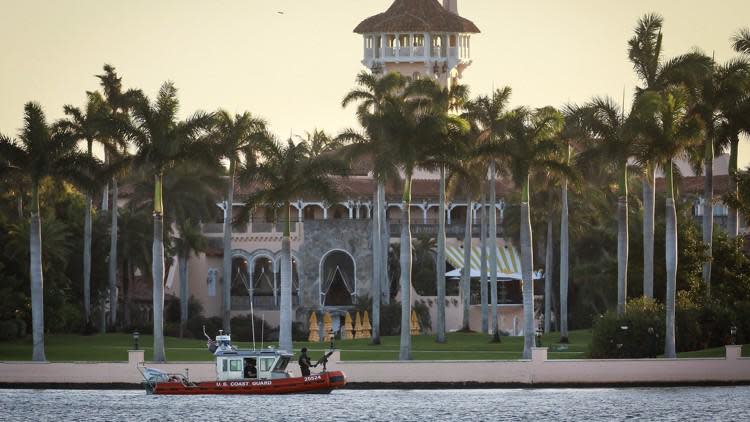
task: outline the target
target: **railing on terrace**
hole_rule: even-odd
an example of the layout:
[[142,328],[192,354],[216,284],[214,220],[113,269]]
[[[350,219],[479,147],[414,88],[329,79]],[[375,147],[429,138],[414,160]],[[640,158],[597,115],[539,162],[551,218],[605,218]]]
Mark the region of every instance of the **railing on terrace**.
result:
[[[281,298],[275,298],[272,296],[265,296],[255,295],[252,297],[253,303],[253,308],[260,310],[270,310],[279,309],[279,305],[275,302]],[[250,296],[231,296],[231,306],[232,310],[241,311],[250,311]],[[292,305],[294,306],[299,304],[299,299],[297,295],[292,295]]]

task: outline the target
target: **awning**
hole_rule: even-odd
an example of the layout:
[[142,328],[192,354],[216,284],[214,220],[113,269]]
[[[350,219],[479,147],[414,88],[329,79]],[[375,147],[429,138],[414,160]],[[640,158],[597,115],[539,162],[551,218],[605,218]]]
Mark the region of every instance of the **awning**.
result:
[[[521,270],[521,261],[520,256],[516,248],[503,240],[498,240],[496,257],[497,269],[496,277],[500,280],[518,280],[522,279]],[[446,246],[446,259],[455,269],[447,273],[445,277],[460,277],[464,264],[464,251],[462,247],[454,246]],[[470,278],[480,278],[481,274],[481,264],[480,260],[481,256],[481,251],[479,246],[472,246],[470,258]],[[543,277],[540,271],[533,274],[533,279],[539,279]],[[488,272],[489,270],[489,261],[488,263]]]

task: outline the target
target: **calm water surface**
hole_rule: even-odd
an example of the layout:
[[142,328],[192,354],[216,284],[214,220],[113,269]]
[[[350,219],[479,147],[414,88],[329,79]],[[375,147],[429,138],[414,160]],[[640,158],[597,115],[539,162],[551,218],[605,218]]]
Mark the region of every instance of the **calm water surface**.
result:
[[328,395],[262,396],[229,397],[225,396],[191,396],[187,397],[149,396],[140,391],[22,390],[0,390],[0,421],[212,421],[258,420],[267,421],[386,421],[459,420],[463,421],[504,420],[568,421],[657,420],[677,421],[692,420],[733,421],[750,420],[750,387],[699,387],[606,389],[509,389],[487,390],[340,390]]

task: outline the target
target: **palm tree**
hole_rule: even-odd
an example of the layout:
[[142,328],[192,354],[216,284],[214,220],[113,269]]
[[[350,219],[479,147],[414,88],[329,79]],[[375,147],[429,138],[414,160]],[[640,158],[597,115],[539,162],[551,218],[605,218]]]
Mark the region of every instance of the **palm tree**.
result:
[[337,137],[332,138],[323,130],[313,129],[312,133],[306,131],[304,137],[297,135],[296,138],[300,141],[307,143],[310,149],[310,155],[316,157],[323,154],[335,152],[344,145],[343,140]]
[[295,145],[291,139],[284,143],[277,141],[274,136],[266,133],[262,149],[264,159],[260,162],[246,161],[239,171],[240,178],[243,182],[257,187],[248,197],[240,217],[243,218],[259,206],[270,205],[280,208],[282,213],[283,233],[281,249],[281,288],[279,345],[282,350],[293,351],[292,336],[292,262],[290,241],[291,225],[290,203],[303,195],[314,195],[330,202],[337,196],[334,182],[330,179],[330,175],[340,175],[346,172],[345,162],[328,155],[313,157],[306,142],[301,142]]
[[[505,141],[505,128],[507,117],[507,106],[511,93],[511,88],[506,86],[493,92],[491,96],[480,96],[465,105],[466,112],[462,116],[471,122],[480,131],[479,140],[481,144],[492,145]],[[502,164],[502,157],[494,155],[489,155],[484,158],[489,162],[489,240],[489,249],[487,253],[490,258],[489,263],[490,284],[492,333],[494,341],[500,341],[497,310],[498,299],[497,286],[497,240],[496,179],[498,172],[497,164]]]
[[372,344],[380,344],[380,301],[388,303],[390,299],[387,265],[388,246],[390,242],[384,209],[385,205],[385,182],[398,179],[398,171],[393,162],[387,146],[388,141],[384,135],[385,124],[382,111],[386,99],[403,91],[407,80],[397,73],[389,73],[380,77],[362,71],[357,77],[358,87],[349,92],[342,101],[342,108],[353,102],[358,102],[357,113],[358,121],[365,131],[364,135],[350,129],[344,131],[337,139],[352,142],[352,147],[348,155],[353,159],[371,158],[373,166],[373,177],[378,183],[374,193],[373,236],[373,257]]
[[714,220],[713,211],[713,200],[714,196],[713,181],[713,162],[715,149],[723,150],[727,143],[732,144],[731,135],[727,137],[720,137],[719,132],[731,125],[730,121],[737,107],[742,101],[750,72],[750,66],[747,61],[738,58],[723,65],[714,65],[702,78],[693,93],[695,100],[694,110],[700,117],[705,128],[705,138],[702,146],[703,152],[704,183],[703,224],[703,240],[707,253],[707,258],[703,265],[703,280],[707,287],[707,292],[710,292],[711,268]]
[[677,258],[677,226],[675,204],[675,191],[673,179],[673,160],[685,156],[687,149],[699,143],[701,134],[700,124],[691,112],[688,93],[683,87],[671,87],[660,93],[650,92],[643,94],[634,106],[633,111],[636,115],[636,126],[641,143],[636,144],[640,163],[650,159],[665,171],[666,177],[666,188],[667,192],[666,207],[666,323],[665,358],[676,358],[675,337],[675,309]]
[[[266,122],[247,112],[233,116],[226,111],[220,110],[216,115],[216,124],[212,135],[215,139],[217,150],[221,157],[229,161],[228,179],[225,199],[223,207],[224,212],[223,261],[223,268],[224,280],[230,280],[232,256],[231,245],[235,175],[237,166],[241,159],[244,151],[250,152],[250,156],[244,158],[248,160],[256,160],[257,144],[261,139],[266,127]],[[231,283],[226,282],[223,284],[222,301],[223,327],[226,332],[230,332],[231,310]]]
[[[105,99],[97,92],[88,92],[85,111],[71,105],[64,105],[64,113],[68,116],[67,120],[59,122],[60,126],[72,132],[76,138],[86,142],[86,151],[89,157],[93,157],[93,143],[97,141],[103,143],[106,147],[111,148],[107,138],[102,136],[105,129],[107,115]],[[90,323],[91,301],[91,253],[92,231],[92,190],[86,190],[85,195],[86,208],[84,222],[83,282],[84,296],[84,315],[86,324]]]
[[182,338],[187,323],[188,315],[189,285],[188,287],[188,260],[191,254],[205,251],[207,247],[207,240],[203,235],[200,226],[189,219],[178,221],[177,226],[179,233],[179,238],[175,239],[174,244],[174,248],[178,258],[178,269],[180,285],[180,337]]
[[530,175],[534,172],[555,172],[570,175],[569,167],[560,158],[561,146],[558,140],[563,126],[563,115],[552,107],[541,108],[534,111],[521,107],[514,110],[508,118],[506,128],[508,136],[506,141],[481,147],[479,151],[496,156],[505,157],[514,183],[521,188],[520,240],[523,292],[524,326],[524,344],[523,359],[531,359],[531,350],[535,343],[535,327],[533,295],[533,245],[530,214]]
[[623,315],[626,309],[627,293],[628,243],[628,161],[634,155],[633,138],[628,129],[629,123],[626,119],[624,112],[611,98],[604,98],[597,97],[580,109],[572,112],[580,114],[583,126],[591,137],[591,147],[583,153],[581,159],[584,161],[597,159],[601,162],[610,164],[617,176],[618,194],[617,219],[618,223],[617,238],[618,273],[617,286],[617,315]]
[[750,55],[750,28],[743,28],[739,30],[733,35],[732,40],[732,45],[734,50],[738,52]]
[[[105,150],[105,156],[109,160],[113,170],[124,169],[130,162],[127,142],[123,135],[126,130],[129,109],[142,94],[140,90],[132,90],[123,91],[122,84],[122,79],[117,73],[113,66],[106,63],[103,67],[104,73],[96,76],[100,81],[108,107],[109,114],[102,135],[110,139],[108,143],[112,145],[111,151]],[[111,176],[112,188],[112,204],[109,267],[108,278],[109,298],[111,307],[109,325],[114,328],[117,321],[117,305],[118,301],[117,292],[118,234],[118,177],[122,171],[113,171]]]
[[[742,100],[733,104],[725,103],[723,113],[727,118],[726,124],[723,129],[725,137],[728,141],[730,150],[729,173],[735,177],[730,177],[730,194],[737,195],[737,189],[736,176],[738,173],[738,156],[739,136],[740,132],[750,133],[750,78],[746,78],[745,92]],[[734,50],[750,58],[750,28],[742,28],[732,38],[733,46]],[[728,228],[730,237],[735,238],[738,234],[738,212],[736,207],[730,206],[728,221]]]
[[32,360],[37,361],[45,361],[42,257],[41,228],[39,205],[39,185],[45,178],[54,178],[73,181],[84,186],[90,186],[91,182],[87,176],[97,164],[96,160],[77,151],[77,138],[69,130],[49,127],[41,106],[30,101],[24,108],[24,126],[17,141],[0,134],[0,157],[9,164],[9,171],[22,173],[31,180],[31,194],[29,235],[31,300],[32,300],[32,329],[33,339]]
[[[421,164],[424,168],[436,169],[440,172],[436,268],[437,286],[437,313],[436,342],[441,343],[446,343],[445,304],[445,240],[446,170],[450,171],[455,170],[460,163],[460,158],[464,152],[466,140],[463,135],[468,131],[468,122],[449,113],[455,112],[466,104],[468,97],[468,88],[464,85],[456,84],[449,87],[443,87],[434,81],[427,79],[420,79],[413,82],[408,86],[407,95],[418,97],[429,102],[432,114],[444,120],[443,130],[438,132],[440,136],[436,137],[430,145],[425,157]],[[464,318],[464,328],[468,330],[468,290],[466,290]],[[485,312],[482,317],[487,317]]]
[[153,227],[152,270],[153,292],[154,334],[154,360],[158,362],[166,360],[164,346],[163,326],[164,280],[164,232],[163,179],[177,164],[185,160],[214,162],[215,160],[209,144],[200,136],[213,124],[213,116],[199,111],[184,121],[177,121],[177,114],[179,106],[176,89],[171,82],[163,84],[155,101],[151,103],[147,97],[143,96],[138,100],[132,110],[133,125],[129,135],[137,149],[134,164],[148,174],[153,176],[154,183],[153,210]]
[[131,201],[122,211],[118,223],[123,234],[118,237],[118,249],[121,253],[124,278],[122,283],[123,287],[124,302],[123,321],[125,327],[132,327],[131,307],[132,296],[135,280],[135,268],[145,269],[149,267],[151,258],[149,249],[151,245],[152,225],[149,216],[149,209],[141,208]]
[[[697,52],[684,54],[665,61],[662,56],[662,33],[663,17],[652,12],[640,18],[634,31],[635,35],[628,42],[629,59],[633,64],[636,73],[644,86],[637,88],[637,95],[646,91],[660,91],[670,86],[679,84],[694,85],[697,80],[712,64],[703,54]],[[647,160],[643,165],[644,169],[643,192],[644,216],[643,229],[644,251],[644,284],[643,289],[645,297],[653,297],[653,267],[655,180],[655,164]]]

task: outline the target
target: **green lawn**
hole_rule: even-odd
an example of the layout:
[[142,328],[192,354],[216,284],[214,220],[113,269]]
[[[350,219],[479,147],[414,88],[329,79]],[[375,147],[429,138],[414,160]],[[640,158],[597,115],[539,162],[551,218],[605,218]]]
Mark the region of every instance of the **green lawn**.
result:
[[[503,337],[501,343],[491,343],[489,336],[473,333],[448,333],[448,343],[438,345],[432,336],[413,336],[413,358],[420,360],[477,360],[520,359],[523,346],[523,337]],[[85,336],[71,335],[45,335],[46,358],[51,361],[123,361],[127,359],[127,350],[132,348],[133,342],[130,334],[112,334]],[[342,360],[398,360],[399,340],[398,336],[382,337],[382,344],[378,346],[370,345],[368,339],[336,341],[335,347],[342,350]],[[592,334],[588,330],[570,332],[570,343],[566,345],[553,344],[559,339],[559,334],[551,334],[543,337],[543,345],[551,347],[549,354],[551,358],[584,358]],[[166,337],[166,353],[169,361],[212,361],[212,355],[206,351],[205,340],[189,340]],[[21,340],[3,343],[0,348],[0,361],[19,360],[29,360],[31,356],[31,336]],[[295,342],[295,349],[306,347],[311,350],[311,357],[315,358],[328,347],[328,343]],[[152,336],[142,335],[139,341],[140,348],[145,350],[145,358],[148,362],[152,357]],[[246,342],[236,343],[239,348],[251,348],[250,344]],[[259,341],[256,346],[260,347]]]
[[[501,343],[490,343],[490,337],[475,333],[448,333],[448,343],[442,344],[435,343],[433,336],[413,336],[413,358],[417,360],[507,360],[520,359],[523,346],[523,337],[503,337]],[[86,336],[72,335],[49,335],[45,337],[47,358],[51,361],[126,361],[128,351],[134,344],[130,334],[111,334]],[[399,340],[398,336],[382,337],[382,344],[378,346],[369,345],[369,339],[336,341],[335,347],[342,350],[342,360],[398,360]],[[559,334],[544,335],[541,343],[549,348],[549,358],[554,359],[578,359],[586,357],[591,337],[591,330],[570,331],[569,343],[564,345],[558,344]],[[171,361],[210,361],[214,358],[206,349],[204,340],[189,340],[166,337],[167,358]],[[31,335],[22,340],[0,343],[0,361],[29,360],[31,356]],[[680,353],[679,358],[696,357],[724,357],[724,348],[713,348],[699,351]],[[316,358],[328,347],[328,343],[295,342],[295,349],[306,347],[311,350],[311,357]],[[148,362],[152,357],[152,336],[142,335],[139,341],[140,347],[146,351],[145,357]],[[743,347],[743,356],[750,357],[750,344]],[[251,348],[250,343],[240,341],[237,346],[241,348]]]
[[[693,358],[716,357],[725,357],[725,347],[716,347],[718,348],[713,348],[695,351],[686,352],[678,353],[678,358]],[[750,357],[750,344],[745,344],[747,345],[743,345],[742,350],[741,357]]]

